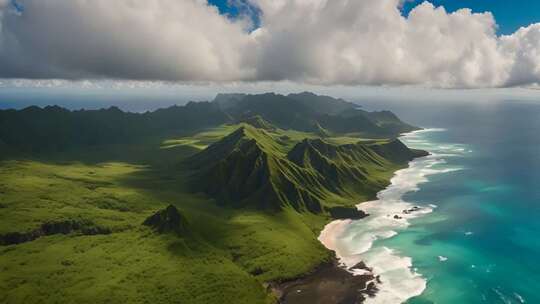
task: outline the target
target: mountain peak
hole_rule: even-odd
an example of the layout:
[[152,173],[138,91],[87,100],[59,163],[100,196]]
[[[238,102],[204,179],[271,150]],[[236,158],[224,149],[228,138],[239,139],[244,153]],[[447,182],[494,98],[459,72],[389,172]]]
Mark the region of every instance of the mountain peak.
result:
[[272,124],[265,120],[262,116],[258,115],[253,115],[255,116],[250,116],[240,119],[239,122],[242,123],[249,125],[256,128],[261,129],[268,131],[273,131],[277,129]]

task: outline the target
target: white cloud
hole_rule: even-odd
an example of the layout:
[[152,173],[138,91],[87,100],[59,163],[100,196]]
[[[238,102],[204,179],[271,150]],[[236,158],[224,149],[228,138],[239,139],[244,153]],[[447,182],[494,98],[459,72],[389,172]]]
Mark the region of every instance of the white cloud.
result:
[[23,15],[5,14],[2,20],[4,30],[0,47],[0,77],[77,78],[100,78],[155,79],[188,81],[207,80],[216,81],[248,78],[252,75],[253,59],[248,54],[252,40],[244,31],[242,22],[231,22],[218,14],[217,9],[198,0],[167,0],[145,1],[121,0],[19,0],[25,7]]
[[382,85],[397,85],[406,84],[453,88],[496,87],[534,84],[540,82],[540,23],[523,28],[512,35],[497,37],[496,22],[490,13],[477,14],[465,9],[449,13],[426,2],[413,9],[407,18],[402,16],[399,7],[404,0],[247,0],[261,9],[261,28],[249,33],[250,23],[242,18],[232,22],[203,0],[151,0],[145,1],[123,0],[19,0],[26,8],[21,16],[8,13],[8,1],[0,0],[0,46],[0,78],[50,78],[83,79],[108,78],[135,80],[165,80],[187,82],[279,81],[284,80],[313,84]]
[[509,73],[509,78],[505,81],[509,85],[519,85],[528,84],[533,81],[539,84],[540,82],[540,24],[534,24],[524,28],[522,28],[512,35],[501,37],[502,53],[512,60],[513,64]]
[[306,79],[318,83],[375,84],[423,84],[446,87],[498,86],[504,82],[509,64],[499,50],[498,39],[495,34],[495,23],[491,14],[475,14],[463,9],[449,15],[443,8],[436,8],[427,2],[414,9],[406,19],[397,8],[399,1],[323,1],[306,1],[298,0],[282,2],[271,0],[264,1],[260,3],[264,12],[269,12],[263,19],[263,27],[260,40],[264,51],[260,58],[258,69],[261,78],[279,79],[283,77],[298,80]]

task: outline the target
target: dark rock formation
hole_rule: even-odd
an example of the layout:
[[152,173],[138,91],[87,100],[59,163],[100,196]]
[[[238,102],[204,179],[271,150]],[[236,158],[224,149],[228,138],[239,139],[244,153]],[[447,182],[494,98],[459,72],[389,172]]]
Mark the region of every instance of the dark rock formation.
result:
[[70,220],[58,221],[52,221],[41,224],[40,228],[25,232],[13,232],[0,235],[0,245],[11,245],[23,243],[31,241],[43,236],[48,236],[58,234],[69,234],[75,232],[77,232],[83,235],[87,235],[110,234],[111,232],[109,228],[98,226],[90,221],[77,219],[68,219]]
[[421,208],[417,206],[415,206],[409,209],[403,210],[403,213],[406,214],[410,214],[414,212],[416,212],[420,210],[421,210]]
[[351,219],[356,220],[364,218],[370,215],[361,210],[359,210],[355,207],[333,207],[331,208],[327,208],[328,211],[333,219]]
[[310,304],[345,303],[350,304],[363,303],[366,298],[374,296],[378,290],[375,283],[376,279],[372,274],[354,275],[337,264],[339,264],[335,258],[332,262],[322,264],[312,272],[302,277],[289,281],[281,282],[272,286],[272,290],[279,299],[277,303],[284,304]]
[[168,207],[155,213],[144,221],[143,225],[149,226],[153,228],[160,233],[174,233],[178,235],[184,235],[187,231],[187,222],[185,218],[178,210],[175,206],[169,205]]
[[364,270],[370,272],[374,271],[369,267],[362,261],[361,261],[354,266],[348,269],[351,270]]

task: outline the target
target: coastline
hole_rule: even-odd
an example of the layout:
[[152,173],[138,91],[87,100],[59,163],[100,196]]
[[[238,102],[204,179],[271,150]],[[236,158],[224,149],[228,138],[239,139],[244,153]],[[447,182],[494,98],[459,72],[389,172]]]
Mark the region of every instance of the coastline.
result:
[[[419,148],[430,151],[428,155],[411,160],[406,168],[396,171],[389,184],[386,188],[378,192],[375,200],[367,201],[357,205],[358,209],[371,215],[360,221],[335,221],[328,224],[321,232],[319,239],[327,248],[335,253],[342,267],[348,268],[359,263],[364,263],[370,271],[371,275],[378,277],[377,284],[377,293],[372,297],[367,298],[363,303],[385,304],[394,303],[402,303],[413,297],[421,295],[427,287],[427,280],[412,267],[412,259],[382,245],[374,244],[377,240],[390,239],[410,225],[409,220],[431,213],[437,205],[417,206],[402,199],[405,194],[419,190],[419,185],[428,181],[427,176],[459,170],[459,168],[451,168],[442,169],[438,166],[446,163],[444,158],[453,152],[446,149],[432,149],[430,142],[422,136],[426,133],[445,130],[441,129],[425,129],[404,134],[401,139],[405,141],[410,148]],[[350,272],[357,276],[363,273],[355,270]]]
[[[361,263],[350,269],[343,267],[340,263],[338,258],[334,255],[329,261],[321,264],[310,272],[296,279],[269,286],[274,294],[278,299],[278,303],[283,304],[291,303],[298,304],[322,304],[333,303],[350,304],[363,303],[366,298],[375,296],[378,290],[376,285],[379,281],[379,277],[372,274],[370,270],[365,264]],[[354,270],[362,271],[362,274],[353,274]]]
[[[352,219],[335,219],[326,225],[320,233],[318,239],[325,247],[333,253],[332,259],[328,262],[322,263],[312,271],[298,278],[284,282],[276,283],[269,285],[281,304],[289,303],[300,304],[335,303],[364,303],[377,298],[380,291],[380,287],[383,283],[380,273],[367,262],[362,259],[348,259],[347,254],[341,251],[337,239],[354,223],[362,223],[372,216],[366,216],[366,218]],[[366,204],[377,202],[381,199],[381,194],[395,186],[396,180],[402,172],[410,169],[420,160],[434,156],[429,151],[419,150],[426,153],[414,158],[404,167],[395,171],[387,186],[379,191],[372,200],[360,203],[355,206],[361,213],[371,214],[363,208]],[[392,220],[400,220],[431,212],[429,208],[423,208],[406,204],[401,211],[390,210]],[[365,242],[365,247],[359,250],[363,252],[368,251],[375,238]],[[403,135],[414,134],[425,130],[418,130]],[[425,284],[420,291],[415,291],[418,296],[425,288]],[[395,232],[391,234],[382,237],[386,238],[393,236]],[[411,261],[406,261],[409,268]]]
[[[354,222],[362,222],[365,218],[353,219],[334,219],[324,226],[319,235],[318,239],[332,254],[330,259],[320,264],[312,270],[296,278],[281,282],[270,282],[268,287],[278,300],[278,304],[326,304],[330,303],[351,304],[365,303],[368,298],[375,298],[379,290],[378,286],[382,283],[380,276],[371,267],[361,260],[357,260],[353,264],[345,262],[345,255],[338,250],[337,237],[343,234],[350,224]],[[361,212],[360,205],[375,201],[380,193],[392,185],[392,180],[390,178],[388,185],[382,189],[370,200],[356,204],[356,208]],[[395,171],[392,178],[400,171],[408,168],[403,168]],[[424,157],[420,156],[413,160]]]

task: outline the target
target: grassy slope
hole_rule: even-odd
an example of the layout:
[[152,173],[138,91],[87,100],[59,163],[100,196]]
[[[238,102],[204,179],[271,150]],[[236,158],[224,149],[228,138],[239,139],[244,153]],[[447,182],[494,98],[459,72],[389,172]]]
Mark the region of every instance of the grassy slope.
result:
[[[246,125],[227,136],[201,153],[192,158],[187,162],[200,169],[194,187],[217,198],[220,203],[230,206],[247,206],[260,209],[278,209],[284,205],[292,206],[297,210],[309,210],[316,213],[320,212],[324,206],[335,205],[350,205],[358,199],[373,197],[377,191],[386,185],[389,173],[400,164],[406,163],[412,155],[405,146],[395,145],[396,154],[403,154],[405,161],[399,160],[393,163],[382,157],[371,148],[371,144],[360,144],[334,145],[320,139],[304,140],[300,143],[295,140],[285,139],[281,133],[268,132]],[[382,142],[373,146],[383,147],[392,143]],[[347,141],[340,138],[333,138],[334,142]],[[292,149],[289,142],[296,144]]]
[[[318,232],[329,219],[308,213],[299,214],[289,209],[274,215],[257,212],[218,208],[210,198],[189,193],[186,188],[186,179],[173,164],[233,131],[238,126],[223,126],[218,128],[180,138],[150,139],[145,146],[114,146],[94,151],[73,151],[55,158],[69,161],[58,162],[53,159],[8,161],[0,162],[0,234],[16,231],[27,231],[46,221],[67,218],[85,218],[110,228],[115,232],[111,235],[83,236],[74,234],[43,237],[35,241],[13,246],[0,247],[0,303],[76,302],[81,303],[111,302],[148,303],[265,303],[275,301],[263,287],[263,282],[291,278],[308,271],[327,258],[329,254],[316,239]],[[183,238],[155,234],[148,228],[140,225],[146,217],[170,203],[178,206],[188,219],[192,234]],[[314,134],[282,130],[273,134],[283,145],[283,153],[304,138],[316,138]],[[327,140],[336,143],[349,143],[355,140],[350,137],[334,137]],[[380,173],[381,178],[389,178],[395,168]],[[356,201],[368,198],[359,196]]]

